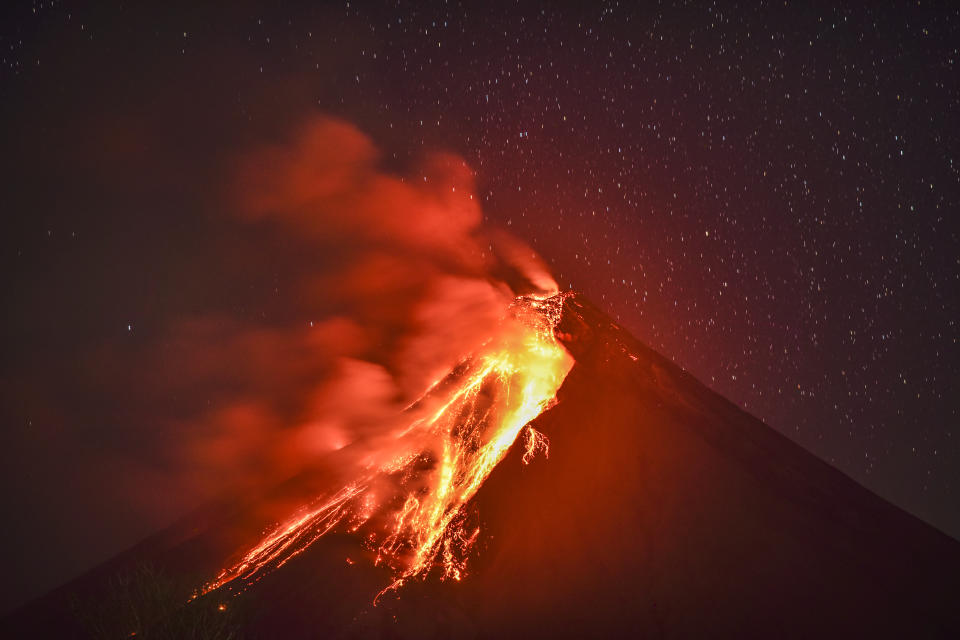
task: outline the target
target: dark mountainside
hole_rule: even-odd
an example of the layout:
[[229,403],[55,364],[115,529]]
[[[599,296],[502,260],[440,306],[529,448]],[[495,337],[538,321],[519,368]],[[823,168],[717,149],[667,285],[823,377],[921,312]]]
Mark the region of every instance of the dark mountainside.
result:
[[[577,361],[558,394],[559,403],[533,423],[550,438],[549,461],[541,457],[524,467],[518,445],[498,466],[471,503],[481,525],[481,542],[463,582],[418,581],[371,603],[390,578],[384,569],[373,567],[358,538],[333,533],[235,598],[217,592],[189,606],[211,608],[222,602],[241,613],[243,638],[375,637],[398,638],[583,637],[587,636],[724,637],[960,637],[960,544],[873,494],[713,392],[632,337],[579,296],[569,298],[557,334]],[[302,476],[265,495],[206,508],[97,569],[7,617],[0,628],[8,637],[81,637],[82,629],[68,604],[71,594],[82,601],[99,599],[101,584],[123,567],[142,560],[199,583],[215,574],[228,554],[251,543],[266,526],[331,483],[331,476],[320,471]]]

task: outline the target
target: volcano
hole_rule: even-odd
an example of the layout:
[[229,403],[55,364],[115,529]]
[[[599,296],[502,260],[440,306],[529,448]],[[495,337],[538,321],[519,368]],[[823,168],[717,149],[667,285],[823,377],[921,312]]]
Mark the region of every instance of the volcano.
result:
[[[337,516],[340,526],[317,531],[332,519],[315,521],[307,544],[292,546],[261,572],[223,569],[224,562],[251,546],[292,507],[345,482],[324,461],[278,488],[208,506],[84,576],[8,616],[1,626],[10,637],[83,637],[91,631],[76,614],[76,603],[101,599],[115,574],[146,561],[172,576],[196,576],[197,584],[219,575],[196,600],[181,606],[216,611],[243,611],[235,633],[254,638],[387,637],[391,638],[630,637],[960,637],[960,544],[870,492],[714,392],[634,338],[578,294],[565,297],[551,330],[574,361],[551,405],[526,425],[464,505],[454,511],[460,545],[453,561],[427,554],[437,568],[398,582],[396,566],[376,560],[383,547],[369,544],[367,522]],[[128,629],[143,637],[158,637],[135,627]],[[209,637],[237,637],[222,629]]]

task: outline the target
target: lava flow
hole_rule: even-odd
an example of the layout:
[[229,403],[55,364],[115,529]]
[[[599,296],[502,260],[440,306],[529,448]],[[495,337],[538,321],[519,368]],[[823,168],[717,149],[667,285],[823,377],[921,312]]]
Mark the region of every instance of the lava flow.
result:
[[566,296],[560,293],[546,298],[520,297],[512,303],[495,336],[407,409],[405,425],[383,446],[387,454],[369,456],[350,483],[334,493],[305,506],[204,587],[203,594],[235,582],[240,590],[307,549],[316,540],[335,529],[361,535],[375,562],[390,568],[395,579],[383,591],[397,588],[410,579],[438,570],[441,579],[462,579],[469,551],[479,538],[479,528],[471,523],[465,507],[526,427],[524,463],[548,447],[546,437],[527,425],[555,402],[557,392],[574,362],[553,334]]

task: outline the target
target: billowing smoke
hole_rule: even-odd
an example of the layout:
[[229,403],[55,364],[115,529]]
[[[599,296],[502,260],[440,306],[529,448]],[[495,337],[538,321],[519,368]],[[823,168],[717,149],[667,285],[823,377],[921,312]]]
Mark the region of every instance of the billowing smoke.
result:
[[161,420],[162,428],[174,435],[157,450],[178,488],[196,495],[212,495],[230,485],[268,485],[349,445],[359,453],[397,425],[401,411],[490,337],[518,293],[549,293],[557,289],[542,261],[518,239],[483,227],[472,171],[460,157],[434,152],[401,174],[384,171],[375,142],[354,126],[341,120],[319,117],[299,127],[284,141],[249,149],[230,168],[225,208],[235,220],[226,222],[277,240],[271,245],[304,256],[300,273],[285,272],[276,286],[286,297],[285,313],[280,318],[219,312],[180,318],[165,330],[166,338],[144,355],[145,385],[159,395],[195,398],[206,391],[209,399]]

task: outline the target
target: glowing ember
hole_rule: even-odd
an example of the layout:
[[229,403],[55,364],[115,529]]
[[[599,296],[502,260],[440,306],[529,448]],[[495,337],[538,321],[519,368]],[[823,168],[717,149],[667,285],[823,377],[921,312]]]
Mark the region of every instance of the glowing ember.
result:
[[[515,301],[497,333],[481,349],[409,407],[410,421],[397,434],[386,462],[367,465],[353,482],[326,498],[304,507],[203,588],[204,594],[239,579],[241,587],[252,584],[270,570],[280,567],[333,529],[361,533],[378,563],[392,568],[395,580],[384,591],[396,588],[414,577],[424,577],[437,568],[442,579],[460,580],[465,574],[467,556],[479,537],[480,529],[469,521],[464,508],[512,446],[524,428],[555,401],[556,393],[574,362],[553,335],[566,296],[559,294],[546,298],[521,297]],[[527,426],[523,461],[526,465],[538,452],[548,453],[548,441],[543,434]]]
[[526,438],[525,451],[522,460],[523,464],[529,464],[539,452],[543,452],[545,458],[549,458],[549,439],[542,433],[536,430],[532,427],[528,427],[526,431]]

